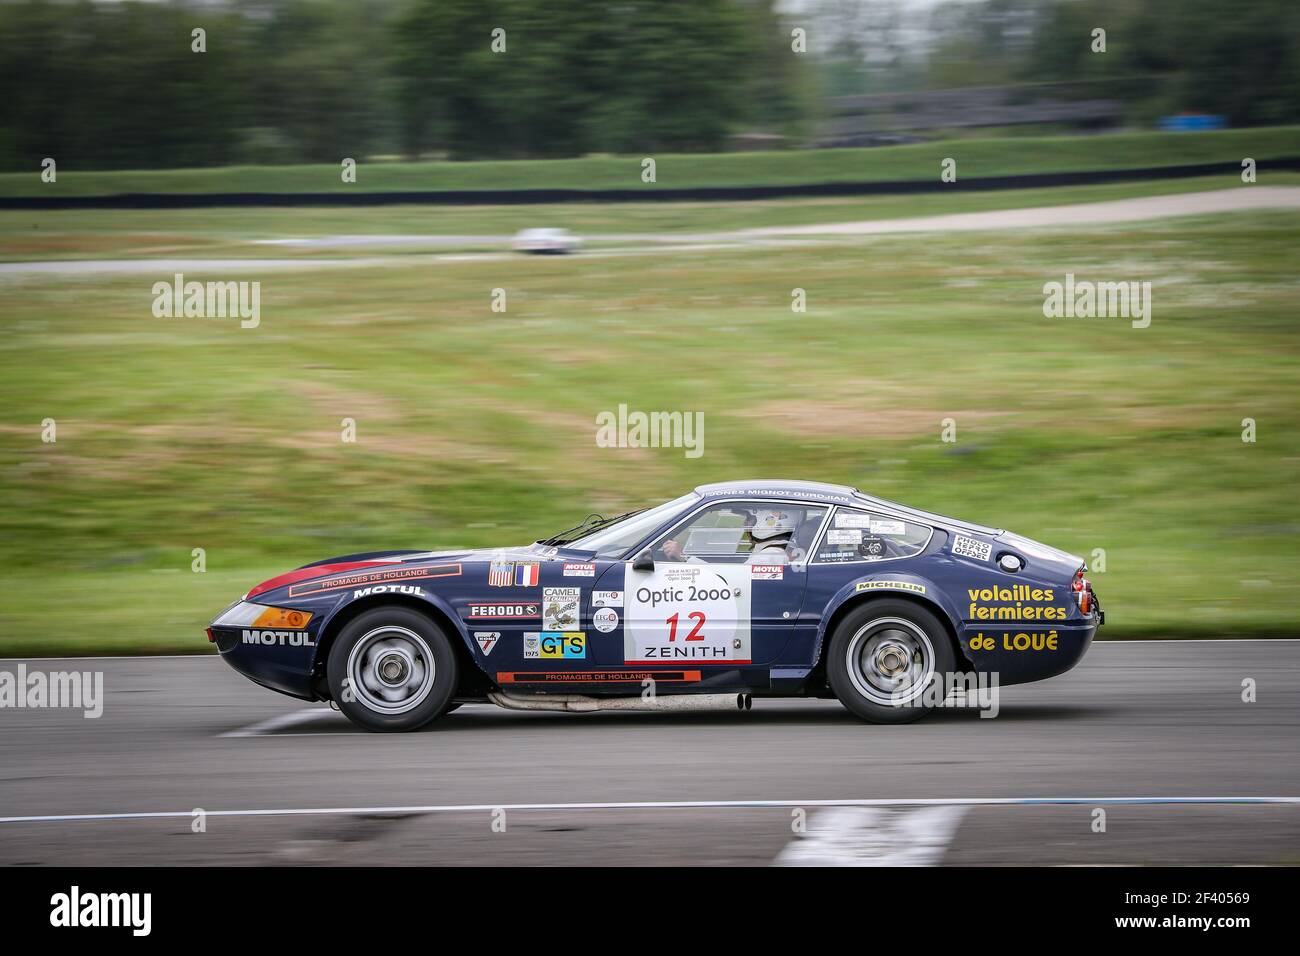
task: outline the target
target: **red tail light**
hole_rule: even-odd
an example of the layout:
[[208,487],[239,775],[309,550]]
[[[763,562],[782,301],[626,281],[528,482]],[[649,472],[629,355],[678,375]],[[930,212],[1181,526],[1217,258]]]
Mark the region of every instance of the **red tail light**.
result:
[[1091,613],[1093,603],[1092,584],[1083,577],[1083,569],[1079,569],[1076,573],[1072,583],[1072,589],[1075,593],[1076,599],[1082,613],[1087,614]]
[[215,643],[216,639],[214,635],[211,627],[206,628],[206,632],[209,642]]

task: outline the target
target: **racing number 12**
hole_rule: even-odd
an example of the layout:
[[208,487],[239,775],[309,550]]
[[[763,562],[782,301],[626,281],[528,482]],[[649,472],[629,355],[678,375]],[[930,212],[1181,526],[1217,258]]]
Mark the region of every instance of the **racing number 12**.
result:
[[[705,613],[698,611],[688,613],[689,618],[695,621],[695,625],[685,637],[685,641],[704,641],[704,636],[699,633],[706,620]],[[676,638],[679,615],[675,613],[665,620],[670,627],[669,642],[674,642]]]

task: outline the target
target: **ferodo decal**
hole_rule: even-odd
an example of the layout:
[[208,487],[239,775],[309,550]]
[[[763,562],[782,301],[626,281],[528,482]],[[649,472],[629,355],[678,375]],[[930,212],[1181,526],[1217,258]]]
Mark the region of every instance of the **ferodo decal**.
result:
[[1067,607],[1050,605],[1055,599],[1055,588],[1039,588],[1024,584],[1018,584],[1008,587],[994,587],[979,589],[967,589],[970,600],[968,618],[976,620],[1064,620],[1068,616]]
[[484,632],[476,631],[473,636],[480,649],[485,656],[489,655],[500,639],[501,633],[497,631]]
[[314,647],[315,643],[305,631],[246,630],[242,631],[242,639],[244,643],[278,646],[291,646]]
[[538,671],[534,672],[497,672],[498,684],[608,683],[635,684],[643,685],[647,682],[660,683],[698,683],[701,679],[701,672],[697,670],[655,670]]
[[379,585],[354,591],[353,600],[375,594],[402,594],[422,597],[426,597],[424,590],[418,586],[404,585]]
[[579,588],[556,588],[543,588],[542,629],[546,631],[563,631],[572,627],[578,623],[580,596],[581,592]]
[[1008,651],[1057,651],[1059,647],[1059,639],[1056,630],[1051,630],[1045,634],[1038,632],[1029,633],[1021,632],[1014,634],[1003,632],[1000,639],[980,633],[968,640],[971,651],[991,651],[997,649]]
[[524,619],[540,618],[541,608],[540,602],[533,602],[505,603],[470,603],[467,608],[466,618],[471,620]]
[[659,563],[653,572],[637,572],[628,564],[625,576],[624,653],[625,663],[751,663],[750,567],[743,565],[710,565]]
[[953,539],[951,550],[954,555],[985,561],[989,561],[991,555],[992,545],[964,535],[956,534]]
[[289,594],[294,597],[346,588],[355,588],[370,584],[415,579],[457,576],[461,575],[461,564],[452,564],[415,566],[354,573],[290,586]]
[[904,590],[922,594],[926,593],[926,586],[914,583],[901,581],[867,581],[856,584],[855,591],[859,592],[868,590],[889,589]]
[[524,658],[557,659],[586,659],[586,641],[584,632],[546,632],[527,632],[523,636]]

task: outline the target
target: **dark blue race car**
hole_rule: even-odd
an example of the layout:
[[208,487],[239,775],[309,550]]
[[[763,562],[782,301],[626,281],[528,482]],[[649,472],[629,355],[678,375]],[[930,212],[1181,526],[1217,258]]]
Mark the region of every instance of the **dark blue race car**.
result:
[[329,559],[265,581],[219,615],[207,632],[231,666],[261,685],[301,699],[333,701],[356,724],[374,731],[414,730],[464,702],[489,700],[506,707],[573,710],[690,708],[708,695],[729,695],[746,704],[754,697],[835,697],[861,718],[886,724],[912,720],[938,705],[963,678],[993,678],[1001,685],[1034,681],[1062,673],[1080,661],[1103,618],[1081,559],[1011,533],[912,509],[844,486],[798,481],[756,480],[706,485],[657,507],[610,518],[590,517],[575,528],[523,547],[475,551],[362,553]]

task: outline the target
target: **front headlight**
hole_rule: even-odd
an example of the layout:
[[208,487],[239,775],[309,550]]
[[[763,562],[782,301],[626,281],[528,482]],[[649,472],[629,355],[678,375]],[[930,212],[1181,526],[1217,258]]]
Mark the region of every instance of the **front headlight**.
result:
[[312,612],[268,606],[244,601],[240,601],[225,611],[213,622],[212,627],[250,627],[274,629],[305,629],[313,616]]

